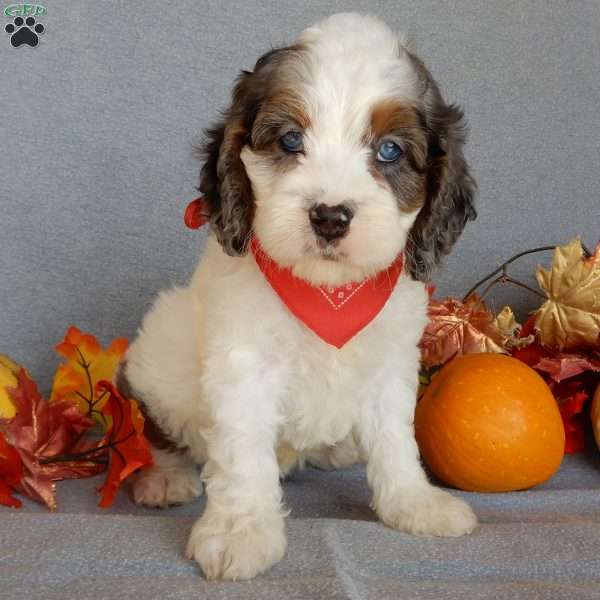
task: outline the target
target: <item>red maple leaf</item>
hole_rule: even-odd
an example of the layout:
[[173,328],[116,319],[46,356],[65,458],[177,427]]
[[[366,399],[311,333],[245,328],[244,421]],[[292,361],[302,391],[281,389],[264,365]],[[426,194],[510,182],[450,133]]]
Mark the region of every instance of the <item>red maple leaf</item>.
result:
[[520,337],[525,338],[531,335],[535,334],[535,315],[532,315],[527,319],[523,325],[520,333]]
[[23,476],[23,466],[19,454],[6,440],[4,436],[0,432],[0,504],[7,506],[19,508],[21,505],[21,501],[11,495],[19,485]]
[[533,365],[534,369],[544,372],[553,380],[557,382],[585,373],[589,371],[596,372],[600,372],[600,360],[591,356],[587,356],[582,352],[580,353],[560,353],[553,357],[543,357],[538,363]]
[[552,357],[553,353],[550,352],[545,348],[540,345],[539,341],[535,336],[535,319],[533,315],[524,323],[519,336],[522,338],[526,338],[534,335],[532,343],[519,347],[512,348],[511,355],[529,366],[533,367],[546,357]]
[[107,417],[109,424],[106,431],[106,435],[100,447],[108,447],[109,455],[109,467],[106,480],[99,490],[101,494],[100,507],[107,507],[111,506],[115,496],[122,482],[137,470],[152,464],[152,456],[149,443],[143,435],[144,425],[144,419],[134,399],[125,399],[113,385],[106,381],[102,381],[97,384],[97,393],[108,392],[108,399],[102,410],[103,414]]
[[18,375],[18,386],[14,388],[7,388],[16,410],[16,415],[11,419],[0,419],[0,431],[18,454],[22,462],[23,476],[15,489],[33,499],[44,503],[53,511],[56,507],[54,480],[91,476],[103,470],[105,465],[100,463],[91,456],[81,461],[81,455],[86,456],[96,443],[82,440],[82,435],[93,425],[93,421],[81,413],[75,404],[69,401],[50,403],[39,394],[36,384],[29,377],[25,370],[21,369]]
[[[580,453],[585,451],[585,427],[583,407],[589,396],[584,390],[579,390],[566,397],[557,398],[560,412],[565,432],[565,453]],[[575,385],[579,382],[573,382]]]
[[537,341],[520,348],[514,348],[511,353],[513,357],[523,362],[529,366],[533,367],[538,364],[544,359],[553,355],[545,349]]

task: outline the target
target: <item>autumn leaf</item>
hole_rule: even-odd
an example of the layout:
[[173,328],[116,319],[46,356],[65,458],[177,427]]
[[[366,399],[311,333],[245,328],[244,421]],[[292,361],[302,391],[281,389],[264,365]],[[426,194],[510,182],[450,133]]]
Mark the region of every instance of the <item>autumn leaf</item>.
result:
[[511,352],[512,356],[532,367],[540,362],[543,358],[555,356],[554,354],[541,346],[535,335],[535,318],[531,315],[523,325],[519,334],[522,339],[532,340],[528,344],[512,347]]
[[124,398],[114,386],[107,381],[98,382],[96,393],[106,394],[107,400],[102,410],[103,414],[107,416],[109,424],[102,446],[108,448],[109,454],[109,467],[106,479],[103,485],[99,490],[101,494],[100,507],[111,507],[118,490],[123,481],[137,470],[152,464],[152,456],[149,443],[143,435],[144,427],[144,419],[135,400]]
[[0,504],[11,507],[19,508],[22,504],[20,500],[12,496],[13,492],[17,489],[23,476],[23,466],[19,454],[6,440],[3,434],[0,432]]
[[582,453],[585,449],[585,432],[584,405],[589,397],[588,393],[584,390],[581,382],[574,381],[562,386],[556,386],[553,392],[556,397],[565,432],[565,453]]
[[16,415],[11,419],[0,419],[0,432],[19,455],[23,466],[23,476],[16,490],[37,501],[45,503],[52,511],[56,508],[54,480],[93,476],[106,467],[91,456],[85,457],[95,446],[97,442],[82,440],[82,435],[93,425],[93,421],[81,413],[77,406],[68,400],[60,400],[50,404],[39,394],[36,384],[32,381],[25,370],[21,368],[17,380],[17,388],[7,388],[16,410]]
[[554,356],[543,357],[533,366],[536,370],[544,372],[553,380],[557,382],[576,376],[589,371],[600,372],[600,359],[576,353],[560,353]]
[[428,368],[445,363],[455,356],[471,353],[486,352],[493,352],[502,353],[506,352],[505,344],[507,337],[512,337],[498,327],[491,312],[487,309],[484,303],[477,295],[473,294],[463,302],[457,299],[449,298],[442,300],[430,300],[428,309],[429,321],[426,327],[420,345],[422,353],[422,363],[424,367]]
[[56,346],[56,351],[67,360],[57,368],[49,401],[53,402],[64,399],[74,402],[79,406],[81,411],[102,423],[101,411],[107,398],[106,394],[98,396],[95,392],[95,384],[102,380],[111,380],[119,362],[128,347],[128,341],[124,338],[115,339],[106,350],[103,350],[96,338],[89,334],[83,333],[75,327],[69,327],[64,340]]
[[8,393],[8,387],[17,387],[17,379],[19,371],[22,367],[6,355],[0,354],[0,418],[10,419],[14,416],[16,411]]
[[537,310],[535,317],[535,327],[542,345],[551,348],[563,349],[578,346],[594,346],[600,342],[600,244],[591,257],[585,258],[580,239],[576,238],[564,246],[559,246],[555,250],[551,268],[547,270],[541,267],[537,268],[537,281],[549,299]]
[[499,333],[502,339],[502,346],[507,349],[520,348],[524,347],[532,343],[535,339],[533,335],[522,335],[522,326],[517,320],[512,310],[509,306],[505,306],[493,320],[492,325]]

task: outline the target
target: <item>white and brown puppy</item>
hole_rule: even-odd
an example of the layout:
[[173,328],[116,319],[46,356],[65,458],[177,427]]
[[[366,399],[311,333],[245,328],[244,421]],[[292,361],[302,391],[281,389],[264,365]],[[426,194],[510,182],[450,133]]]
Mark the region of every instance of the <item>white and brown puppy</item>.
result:
[[[238,79],[222,122],[207,132],[200,188],[211,208],[212,233],[189,286],[162,292],[146,316],[118,377],[119,385],[144,402],[156,465],[135,476],[134,500],[150,506],[191,501],[203,489],[196,465],[201,465],[207,496],[206,509],[191,531],[187,551],[208,578],[243,579],[254,577],[282,558],[286,543],[277,448],[288,449],[285,454],[338,467],[364,459],[373,496],[372,506],[386,526],[417,534],[457,536],[473,531],[477,520],[467,504],[430,484],[423,471],[412,429],[419,364],[418,344],[426,321],[427,294],[423,282],[456,240],[468,220],[476,217],[473,205],[474,184],[461,151],[464,140],[462,111],[445,103],[425,66],[383,22],[368,16],[341,13],[305,30],[293,45],[269,52]],[[386,269],[403,252],[405,268],[384,307],[372,322],[339,349],[323,341],[288,310],[261,272],[248,246],[253,235],[273,261],[314,286],[336,286],[365,280]]]

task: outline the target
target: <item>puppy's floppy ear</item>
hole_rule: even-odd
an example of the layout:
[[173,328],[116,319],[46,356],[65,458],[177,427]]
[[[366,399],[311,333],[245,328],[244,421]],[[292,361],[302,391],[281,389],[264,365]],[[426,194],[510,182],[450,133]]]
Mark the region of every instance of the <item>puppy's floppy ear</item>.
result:
[[252,73],[243,72],[237,80],[232,96],[232,103],[223,116],[223,120],[214,127],[205,131],[206,140],[201,149],[201,155],[204,161],[201,171],[199,188],[210,208],[211,216],[210,220],[211,226],[223,248],[230,255],[243,255],[251,229],[254,202],[250,183],[240,157],[241,150],[248,141],[253,119],[248,102]]
[[408,267],[413,278],[428,282],[434,269],[449,251],[462,232],[468,220],[474,220],[477,215],[474,205],[476,187],[463,154],[463,147],[466,136],[462,110],[455,105],[445,103],[435,82],[421,61],[415,55],[410,55],[421,79],[425,109],[424,117],[428,134],[427,194],[425,203],[418,215],[409,235],[407,250]]
[[211,211],[211,226],[224,250],[230,255],[235,256],[245,254],[250,236],[254,211],[254,201],[251,185],[240,156],[245,145],[249,144],[253,124],[270,84],[275,68],[285,53],[293,48],[283,48],[270,50],[258,60],[253,71],[243,71],[237,80],[232,93],[232,101],[230,106],[223,114],[222,120],[215,127],[205,130],[206,141],[199,151],[204,162],[200,175],[199,189],[208,203]]

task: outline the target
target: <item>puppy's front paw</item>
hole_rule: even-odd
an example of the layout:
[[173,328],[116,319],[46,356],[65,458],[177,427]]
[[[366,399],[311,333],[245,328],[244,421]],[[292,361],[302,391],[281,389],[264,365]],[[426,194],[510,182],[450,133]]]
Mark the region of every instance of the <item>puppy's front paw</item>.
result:
[[135,503],[151,507],[164,507],[170,505],[191,502],[202,494],[203,487],[200,475],[194,467],[179,467],[166,469],[156,466],[152,466],[135,474],[132,479],[132,490]]
[[198,562],[207,580],[221,579],[226,580],[245,580],[250,579],[263,572],[282,558],[286,549],[283,515],[277,513],[261,519],[250,515],[231,516],[208,514],[202,516],[193,526],[187,546],[186,555]]
[[382,503],[377,509],[380,518],[387,526],[417,535],[427,535],[449,537],[458,537],[472,532],[477,527],[477,519],[473,511],[467,503],[438,488],[431,487],[419,493],[408,491],[395,501]]

